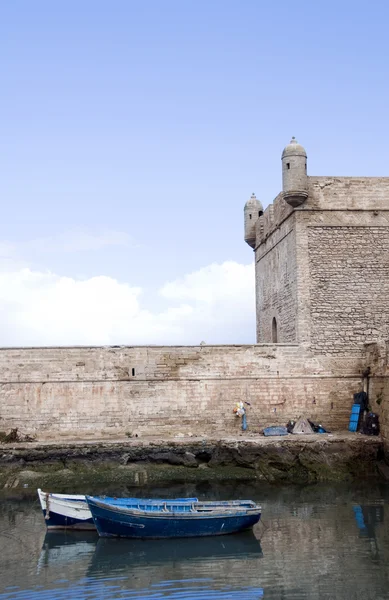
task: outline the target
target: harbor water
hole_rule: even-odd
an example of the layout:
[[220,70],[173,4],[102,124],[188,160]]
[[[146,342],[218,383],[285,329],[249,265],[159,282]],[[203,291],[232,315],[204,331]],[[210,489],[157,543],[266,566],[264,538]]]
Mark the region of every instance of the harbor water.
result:
[[[253,499],[262,504],[263,520],[251,531],[236,535],[176,540],[149,540],[101,539],[93,532],[46,532],[44,520],[34,490],[2,492],[0,499],[0,600],[115,599],[214,600],[235,599],[332,600],[336,598],[347,600],[381,600],[389,598],[389,486],[376,484],[357,484],[294,486],[270,486],[262,484],[220,484],[178,485],[167,488],[110,490],[111,494],[154,497],[196,496],[202,499]],[[87,493],[102,493],[99,489],[87,489]]]

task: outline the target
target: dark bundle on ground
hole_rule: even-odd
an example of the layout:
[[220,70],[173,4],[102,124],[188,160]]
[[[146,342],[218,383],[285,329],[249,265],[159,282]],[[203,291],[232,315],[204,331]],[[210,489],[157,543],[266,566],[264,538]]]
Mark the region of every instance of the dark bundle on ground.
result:
[[11,430],[8,434],[5,432],[0,432],[0,442],[3,443],[28,442],[36,441],[35,440],[36,438],[29,435],[23,435],[19,433],[18,432],[18,428],[14,428],[16,429],[11,429]]

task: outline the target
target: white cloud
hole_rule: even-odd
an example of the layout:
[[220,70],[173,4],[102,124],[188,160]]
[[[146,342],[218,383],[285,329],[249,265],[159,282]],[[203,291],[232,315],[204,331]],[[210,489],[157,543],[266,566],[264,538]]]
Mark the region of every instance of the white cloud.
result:
[[61,276],[48,272],[34,271],[28,268],[4,268],[0,273],[0,346],[33,345],[176,344],[221,343],[253,343],[255,338],[254,293],[254,269],[252,265],[243,265],[233,262],[226,262],[222,264],[214,264],[187,275],[182,279],[166,283],[158,293],[168,307],[157,311],[145,310],[142,306],[142,290],[127,283],[121,283],[113,278],[102,276],[81,280]]

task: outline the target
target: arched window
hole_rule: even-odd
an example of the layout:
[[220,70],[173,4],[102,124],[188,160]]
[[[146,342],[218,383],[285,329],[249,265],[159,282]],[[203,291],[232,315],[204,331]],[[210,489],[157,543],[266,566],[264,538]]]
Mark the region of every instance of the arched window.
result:
[[278,343],[278,337],[277,326],[277,322],[275,317],[273,317],[272,324],[272,342],[274,343]]

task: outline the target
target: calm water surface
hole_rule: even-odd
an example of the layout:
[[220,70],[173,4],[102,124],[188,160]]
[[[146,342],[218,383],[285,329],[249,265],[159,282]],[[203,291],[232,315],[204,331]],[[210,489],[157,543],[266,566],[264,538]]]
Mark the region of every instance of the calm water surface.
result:
[[[389,598],[389,486],[358,485],[293,487],[269,487],[262,484],[198,486],[178,486],[162,489],[144,489],[142,495],[171,497],[186,495],[217,499],[250,498],[261,502],[263,509],[263,523],[255,527],[253,532],[237,535],[213,538],[157,541],[141,541],[100,539],[93,532],[47,533],[37,500],[33,491],[26,490],[23,496],[4,494],[0,497],[0,600],[37,600],[74,598],[83,599],[207,599],[211,600],[238,599],[344,599],[379,600]],[[141,495],[138,489],[112,490],[121,495]],[[102,492],[96,489],[86,491],[90,493]]]

